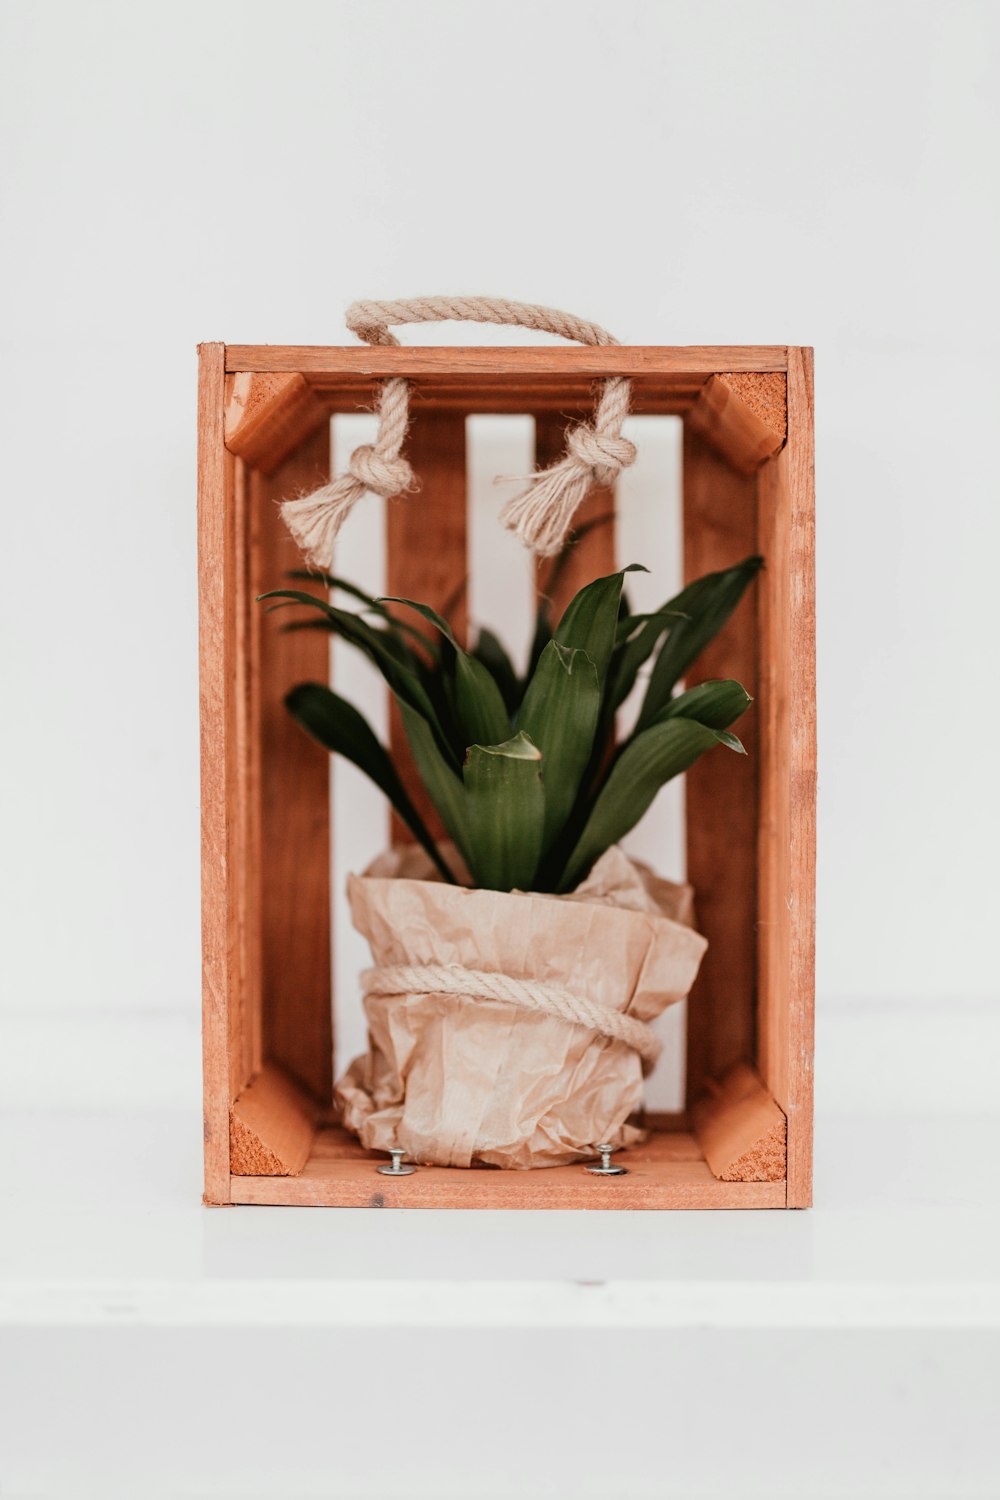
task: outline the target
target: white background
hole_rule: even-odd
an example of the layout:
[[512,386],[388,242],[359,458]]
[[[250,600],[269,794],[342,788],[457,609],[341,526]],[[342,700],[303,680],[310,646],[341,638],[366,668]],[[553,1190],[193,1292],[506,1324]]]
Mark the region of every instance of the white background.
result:
[[[989,3],[719,3],[715,0],[405,3],[50,3],[2,6],[3,252],[3,666],[0,1080],[7,1101],[196,1105],[199,987],[195,495],[195,346],[198,341],[317,343],[345,341],[341,311],[354,297],[478,291],[569,307],[634,343],[802,343],[816,346],[820,733],[818,1078],[821,1098],[900,1113],[972,1106],[995,1100],[994,1069],[982,1041],[996,994],[998,676],[995,574],[998,549],[996,294],[997,7]],[[495,335],[447,327],[418,335],[433,342]]]

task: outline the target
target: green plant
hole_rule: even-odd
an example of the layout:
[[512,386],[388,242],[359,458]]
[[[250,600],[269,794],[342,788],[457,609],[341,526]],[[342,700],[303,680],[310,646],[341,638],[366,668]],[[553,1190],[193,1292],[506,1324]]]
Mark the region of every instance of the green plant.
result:
[[[719,745],[743,753],[741,742],[728,729],[752,701],[736,681],[708,681],[675,696],[674,689],[704,647],[724,625],[762,563],[755,557],[695,581],[653,614],[631,614],[623,594],[624,576],[638,565],[596,580],[577,593],[554,628],[545,600],[539,609],[528,669],[521,678],[497,637],[484,629],[470,652],[462,648],[445,617],[417,601],[373,597],[331,575],[296,574],[346,592],[364,607],[353,613],[298,589],[277,590],[260,597],[316,612],[287,627],[327,629],[363,652],[378,668],[399,704],[414,763],[444,826],[479,887],[564,892],[578,885],[598,857],[637,823],[663,784],[688,769],[703,752]],[[285,700],[290,713],[319,743],[356,764],[379,786],[446,879],[454,879],[407,793],[387,751],[358,711],[324,684],[310,682],[294,687]],[[652,663],[636,728],[618,748],[612,748],[614,719],[647,663]],[[412,611],[417,621],[390,613],[390,604]]]

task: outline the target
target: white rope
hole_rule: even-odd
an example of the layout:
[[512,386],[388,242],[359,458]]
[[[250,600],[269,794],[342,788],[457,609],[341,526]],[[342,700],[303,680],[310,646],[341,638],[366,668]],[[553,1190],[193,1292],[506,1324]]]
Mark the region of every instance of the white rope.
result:
[[361,975],[365,993],[382,995],[425,994],[455,995],[470,998],[502,1001],[535,1012],[542,1012],[585,1027],[602,1035],[625,1042],[651,1065],[660,1054],[661,1044],[652,1029],[643,1022],[554,985],[453,965],[401,965],[374,968]]
[[[501,513],[502,522],[539,556],[554,555],[564,546],[575,511],[593,485],[611,486],[620,470],[635,462],[636,447],[620,433],[630,405],[631,383],[620,376],[605,381],[592,424],[582,423],[568,430],[566,455],[547,469],[533,474],[524,493],[508,502]],[[281,516],[311,564],[328,572],[333,567],[333,547],[341,525],[366,490],[388,497],[414,489],[416,480],[401,451],[409,419],[409,381],[396,377],[383,382],[378,405],[379,429],[375,442],[355,449],[344,474],[304,497],[282,503]],[[393,347],[400,344],[389,326],[450,319],[520,326],[547,332],[588,345],[607,346],[618,342],[599,326],[553,308],[484,297],[431,297],[393,301],[353,303],[346,314],[347,327],[368,344]]]

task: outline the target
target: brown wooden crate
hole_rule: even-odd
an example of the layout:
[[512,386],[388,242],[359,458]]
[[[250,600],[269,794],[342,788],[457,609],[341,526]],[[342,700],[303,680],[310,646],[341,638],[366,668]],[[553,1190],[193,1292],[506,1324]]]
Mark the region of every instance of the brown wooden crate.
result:
[[[553,349],[315,349],[206,345],[200,350],[199,505],[202,708],[206,1201],[260,1202],[434,1206],[613,1207],[766,1207],[786,1204],[786,1182],[720,1181],[721,1159],[763,1121],[773,1124],[736,1159],[773,1175],[778,1115],[787,1117],[787,1205],[810,1202],[815,754],[811,351],[782,347]],[[740,675],[758,699],[740,731],[752,753],[748,764],[721,755],[701,763],[689,780],[689,860],[716,955],[691,1006],[689,1068],[696,1135],[660,1120],[648,1146],[632,1153],[629,1177],[603,1182],[571,1167],[528,1173],[426,1169],[397,1183],[376,1175],[369,1155],[337,1131],[319,1131],[297,1176],[230,1172],[230,1111],[234,1107],[241,1162],[279,1161],[291,1172],[305,1151],[315,1108],[331,1103],[327,759],[281,719],[280,697],[293,680],[326,674],[325,636],[277,636],[252,599],[298,559],[281,528],[274,503],[326,471],[329,412],[370,404],[378,378],[400,372],[415,379],[411,457],[429,490],[389,506],[390,588],[439,604],[464,568],[464,415],[471,411],[525,411],[537,416],[540,457],[554,451],[565,423],[592,410],[594,380],[616,372],[634,378],[636,411],[685,413],[685,560],[689,577],[761,549],[768,567],[698,673]],[[613,528],[607,527],[575,562],[577,572],[603,572],[613,566]],[[702,1086],[732,1066],[743,1067],[706,1103]]]

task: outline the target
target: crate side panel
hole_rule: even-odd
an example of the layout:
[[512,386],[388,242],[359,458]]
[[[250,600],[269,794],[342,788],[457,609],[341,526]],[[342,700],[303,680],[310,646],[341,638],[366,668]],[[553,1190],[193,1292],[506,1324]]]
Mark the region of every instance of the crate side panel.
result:
[[815,530],[812,350],[789,349],[788,440],[785,450],[761,470],[759,478],[760,547],[768,562],[761,595],[762,796],[758,848],[760,879],[760,1023],[757,1059],[763,1079],[788,1118],[788,1204],[797,1208],[811,1202],[815,919],[816,718],[815,693]]
[[[267,613],[251,598],[250,607],[259,613],[254,632],[257,654],[252,674],[258,699],[260,856],[257,871],[261,944],[263,1057],[284,1066],[317,1100],[328,1103],[332,1092],[332,992],[331,988],[329,756],[290,719],[282,700],[291,687],[306,680],[329,681],[329,635],[320,631],[282,631],[292,612]],[[328,478],[330,458],[329,423],[316,431],[270,475],[254,474],[252,483],[254,595],[288,585],[288,573],[303,566],[301,555],[282,522],[276,502],[302,494]]]
[[199,348],[198,468],[198,536],[202,891],[203,1051],[205,1200],[219,1204],[229,1200],[229,1108],[232,1098],[229,1025],[237,1003],[236,925],[232,871],[231,821],[235,771],[235,614],[233,594],[234,461],[225,453],[223,432],[225,349],[221,344],[205,344]]
[[[709,943],[688,1007],[688,1100],[697,1098],[708,1079],[720,1077],[731,1065],[754,1057],[756,941],[757,715],[753,706],[735,727],[748,752],[744,758],[720,747],[702,757],[686,775],[687,875],[696,892],[696,921]],[[732,469],[701,436],[685,427],[683,458],[684,562],[686,581],[732,565],[757,551],[755,479]],[[735,678],[756,696],[756,586],[752,585],[718,637],[703,651],[687,680],[688,687],[712,678]]]

